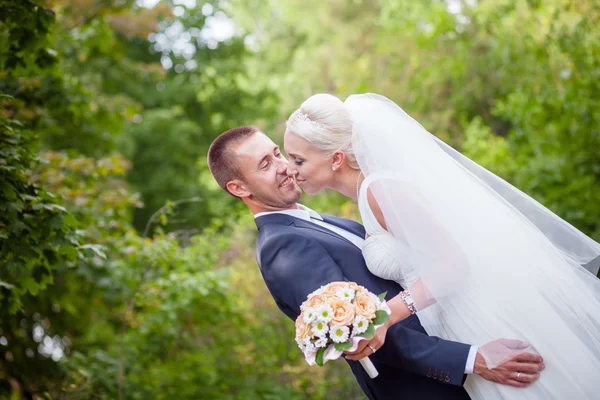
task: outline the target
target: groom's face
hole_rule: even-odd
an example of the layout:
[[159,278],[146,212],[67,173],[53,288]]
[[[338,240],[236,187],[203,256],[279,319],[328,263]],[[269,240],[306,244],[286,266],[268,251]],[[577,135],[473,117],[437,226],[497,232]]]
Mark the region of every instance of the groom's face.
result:
[[282,154],[278,146],[262,132],[258,132],[236,145],[235,152],[243,179],[236,188],[239,192],[234,194],[243,199],[254,211],[274,211],[294,207],[301,196],[301,191],[294,179],[286,174],[287,166],[287,160]]

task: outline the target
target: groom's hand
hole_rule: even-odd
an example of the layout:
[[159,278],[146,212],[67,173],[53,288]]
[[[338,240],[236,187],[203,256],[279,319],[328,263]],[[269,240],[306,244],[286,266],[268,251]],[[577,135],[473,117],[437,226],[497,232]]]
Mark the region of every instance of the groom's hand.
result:
[[477,353],[475,364],[473,372],[487,380],[515,387],[523,388],[530,385],[539,378],[541,372],[544,368],[543,360],[541,356],[532,353],[520,352],[525,348],[529,347],[529,343],[516,340],[500,339],[482,346],[481,351],[484,351],[489,358],[497,362],[502,361],[497,367],[490,369],[481,353]]

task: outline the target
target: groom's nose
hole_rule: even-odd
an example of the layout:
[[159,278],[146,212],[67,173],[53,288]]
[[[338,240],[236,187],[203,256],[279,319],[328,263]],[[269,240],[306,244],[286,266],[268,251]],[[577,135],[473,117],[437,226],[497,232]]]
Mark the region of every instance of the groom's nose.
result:
[[285,165],[279,165],[276,171],[278,175],[287,175],[287,166]]
[[276,173],[282,175],[287,174],[288,163],[287,160],[283,159],[281,159],[277,161],[278,163]]

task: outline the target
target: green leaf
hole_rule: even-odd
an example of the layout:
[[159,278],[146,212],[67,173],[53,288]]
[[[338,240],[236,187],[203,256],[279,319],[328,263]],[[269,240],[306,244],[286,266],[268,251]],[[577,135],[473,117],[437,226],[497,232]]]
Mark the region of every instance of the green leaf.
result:
[[63,207],[59,205],[55,204],[43,204],[43,208],[47,210],[52,211],[58,210],[63,212],[67,212],[67,210]]
[[10,284],[6,282],[4,282],[0,280],[0,286],[10,289],[14,288],[14,285]]
[[376,316],[372,323],[375,325],[380,325],[388,321],[390,317],[389,318],[389,314],[386,311],[382,310],[378,310],[377,312],[376,310]]
[[33,278],[28,276],[28,277],[23,278],[20,283],[21,287],[25,290],[32,294],[33,296],[37,295],[41,287],[41,285],[36,282]]
[[100,257],[104,259],[108,258],[107,257],[103,250],[103,246],[99,245],[91,244],[85,244],[87,245],[82,245],[77,248],[82,249],[90,249]]
[[63,212],[67,212],[67,211],[64,207],[57,204],[47,203],[37,203],[32,206],[33,211],[34,210],[45,209],[50,211],[54,211],[58,210]]
[[168,220],[166,215],[163,213],[164,214],[160,214],[159,219],[159,221],[163,226],[167,224]]
[[326,348],[321,348],[317,351],[316,358],[316,364],[320,366],[323,366],[323,361]]
[[386,294],[387,296],[387,290],[386,292],[379,294],[378,297],[380,301],[384,301],[385,299]]
[[60,253],[64,256],[69,259],[74,260],[76,259],[78,254],[77,250],[74,246],[70,245],[61,245],[59,249]]
[[350,341],[346,341],[348,342],[336,343],[334,345],[335,349],[342,352],[350,349],[351,347],[352,349],[352,344]]
[[371,323],[367,329],[364,333],[360,334],[361,337],[370,338],[374,336],[375,332],[375,326]]

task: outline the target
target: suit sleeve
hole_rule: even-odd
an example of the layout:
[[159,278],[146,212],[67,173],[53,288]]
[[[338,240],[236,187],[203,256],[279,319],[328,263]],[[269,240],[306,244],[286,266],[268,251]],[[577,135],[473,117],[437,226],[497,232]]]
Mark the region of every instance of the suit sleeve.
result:
[[[347,280],[339,266],[325,249],[318,243],[303,235],[291,234],[284,234],[271,238],[267,238],[259,250],[257,256],[265,282],[278,306],[289,318],[294,319],[300,314],[300,306],[306,299],[309,293],[330,282]],[[447,341],[439,338],[429,336],[419,331],[411,329],[405,325],[406,320],[391,327],[388,331],[384,346],[370,358],[376,363],[380,363],[424,376],[429,376],[449,384],[462,385],[464,377],[464,372],[470,346],[465,344]]]
[[471,346],[463,343],[450,341],[428,335],[417,330],[411,329],[399,322],[388,329],[384,346],[369,358],[376,363],[382,363],[392,366],[453,385],[462,386],[465,378],[465,367]]

